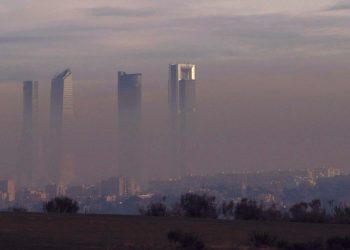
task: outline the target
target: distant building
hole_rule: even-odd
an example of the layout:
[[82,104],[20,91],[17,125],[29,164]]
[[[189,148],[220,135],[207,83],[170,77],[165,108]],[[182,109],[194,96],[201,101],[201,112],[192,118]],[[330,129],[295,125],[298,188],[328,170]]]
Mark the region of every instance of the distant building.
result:
[[174,175],[180,176],[184,176],[187,174],[189,162],[194,156],[190,154],[193,147],[194,140],[196,103],[196,65],[192,64],[171,64],[169,67],[168,98],[170,114],[170,118],[172,131],[171,132],[172,136],[171,140],[173,148],[169,150],[173,153],[171,162],[176,164]]
[[50,182],[56,184],[68,184],[72,179],[74,175],[74,159],[70,141],[72,136],[73,120],[74,116],[73,97],[73,81],[71,69],[67,69],[58,74],[52,79],[51,88],[50,126],[50,145],[49,174]]
[[38,81],[24,81],[23,84],[23,109],[22,126],[21,139],[19,147],[19,160],[17,164],[16,179],[18,185],[20,186],[33,185],[33,175],[37,166],[38,162],[38,112],[39,114]]
[[15,182],[12,180],[0,180],[0,192],[2,199],[2,200],[6,200],[7,202],[11,202],[15,201],[16,197],[16,189]]
[[140,189],[135,179],[121,176],[117,177],[113,177],[103,181],[98,185],[100,195],[105,196],[112,196],[114,195],[119,197],[128,196],[133,196],[139,193]]
[[140,191],[140,187],[136,181],[135,179],[128,177],[130,178],[126,178],[126,185],[125,192],[125,196],[132,196],[137,195]]
[[120,71],[118,74],[118,142],[118,161],[119,175],[128,176],[134,176],[139,172],[138,167],[139,163],[137,159],[139,158],[138,152],[139,136],[139,129],[141,121],[141,108],[142,86],[142,74],[139,73],[135,74],[130,74]]
[[168,94],[169,106],[172,117],[176,119],[179,114],[183,114],[187,112],[196,112],[195,90],[196,92],[196,66],[193,64],[170,64],[169,67],[169,75]]
[[63,185],[51,184],[53,185],[47,185],[45,188],[45,192],[48,199],[51,199],[58,196],[64,196],[66,195],[67,187]]
[[118,72],[118,118],[119,126],[124,128],[138,129],[141,116],[141,102],[142,80],[142,74],[139,73],[135,74],[127,74],[124,72]]

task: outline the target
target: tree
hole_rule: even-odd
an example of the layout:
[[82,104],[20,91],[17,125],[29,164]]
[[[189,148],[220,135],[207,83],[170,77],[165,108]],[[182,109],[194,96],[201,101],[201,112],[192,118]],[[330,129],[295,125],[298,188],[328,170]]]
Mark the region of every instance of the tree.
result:
[[313,199],[309,204],[309,206],[311,210],[308,214],[307,212],[307,221],[310,222],[315,222],[319,223],[324,222],[327,218],[326,214],[326,210],[322,207],[321,201],[318,199]]
[[235,213],[235,217],[236,219],[245,220],[257,220],[261,219],[263,209],[262,207],[257,205],[256,201],[246,199],[242,199],[236,206]]
[[325,222],[327,218],[326,214],[326,210],[322,207],[321,201],[319,199],[315,199],[310,202],[311,203],[301,202],[294,205],[290,208],[290,211],[292,218],[293,221],[304,222],[309,222],[318,223]]
[[215,196],[209,196],[206,194],[201,194],[187,193],[182,195],[181,195],[179,207],[183,212],[184,216],[188,217],[205,218],[217,218],[217,213],[216,209],[217,207],[215,201],[216,200]]
[[156,203],[152,203],[148,205],[146,209],[140,209],[140,213],[143,215],[148,216],[157,216],[155,217],[167,216],[168,214],[168,210],[165,204],[164,204],[160,202]]
[[295,204],[291,207],[289,211],[290,211],[291,215],[293,221],[304,221],[305,219],[308,207],[308,203],[304,202],[300,202],[300,203]]
[[271,206],[266,209],[263,209],[262,214],[262,218],[263,220],[272,221],[279,221],[285,219],[285,218],[287,215],[282,213],[282,211],[281,211],[277,208],[276,204],[272,204]]
[[28,209],[22,206],[12,206],[14,207],[9,207],[8,210],[8,212],[19,213],[24,213],[28,212]]
[[222,213],[225,218],[232,218],[234,215],[234,211],[235,205],[233,201],[231,201],[227,203],[225,201],[222,205]]
[[45,202],[43,208],[45,212],[52,213],[77,213],[79,210],[79,206],[77,202],[77,201],[67,197],[55,197],[55,198],[47,202]]
[[333,220],[338,223],[341,223],[350,224],[350,207],[349,207],[345,205],[341,204],[334,207]]

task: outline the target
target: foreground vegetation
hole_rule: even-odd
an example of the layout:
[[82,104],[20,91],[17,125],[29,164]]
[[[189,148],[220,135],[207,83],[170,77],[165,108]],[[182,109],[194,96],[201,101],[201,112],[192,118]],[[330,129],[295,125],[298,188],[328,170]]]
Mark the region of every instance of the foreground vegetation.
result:
[[317,199],[307,202],[300,202],[287,209],[282,209],[273,204],[267,207],[252,200],[243,199],[238,202],[229,201],[218,204],[215,197],[204,194],[186,193],[181,196],[178,202],[171,205],[165,203],[165,197],[161,202],[151,203],[147,207],[139,209],[142,216],[129,217],[94,215],[78,215],[79,203],[67,197],[58,197],[43,203],[43,214],[32,214],[22,207],[10,207],[7,213],[0,214],[0,249],[104,249],[108,250],[139,249],[187,249],[192,250],[219,249],[255,249],[260,248],[290,250],[335,250],[350,249],[350,225],[339,225],[350,223],[350,207],[329,203],[328,209],[323,207],[321,201]]
[[163,201],[150,204],[145,208],[140,209],[140,214],[148,216],[173,216],[182,217],[205,218],[216,218],[227,219],[250,220],[275,221],[287,221],[313,223],[333,223],[350,224],[350,207],[343,204],[339,204],[335,205],[332,201],[328,202],[328,207],[324,207],[319,199],[315,199],[310,202],[300,202],[295,204],[289,208],[282,208],[274,204],[267,206],[263,204],[258,204],[255,200],[242,199],[238,202],[230,201],[225,201],[220,204],[216,203],[216,197],[205,194],[186,193],[181,196],[179,201],[174,204],[168,205]]
[[0,213],[0,249],[13,250],[17,249],[36,250],[46,249],[69,250],[143,250],[202,249],[215,249],[219,250],[238,249],[257,249],[251,240],[254,232],[265,233],[279,240],[283,240],[291,244],[298,243],[315,242],[321,239],[325,242],[332,237],[347,237],[350,232],[350,225],[283,222],[228,220],[173,217],[118,216],[108,215],[93,215],[46,213],[39,214],[25,213]]

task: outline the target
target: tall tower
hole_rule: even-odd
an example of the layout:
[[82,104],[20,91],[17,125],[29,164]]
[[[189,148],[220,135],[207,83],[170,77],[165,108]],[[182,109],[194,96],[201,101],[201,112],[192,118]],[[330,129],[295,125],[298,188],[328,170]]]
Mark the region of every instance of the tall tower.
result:
[[173,157],[174,157],[173,162],[175,162],[177,166],[177,174],[181,176],[188,174],[187,172],[189,163],[191,156],[190,154],[193,143],[194,123],[194,115],[196,111],[196,66],[193,64],[171,64],[169,67],[169,75],[168,96],[171,121],[172,134],[171,143],[173,146],[172,152],[174,152]]
[[29,186],[33,184],[33,176],[37,166],[38,162],[38,111],[39,107],[38,98],[38,81],[24,81],[23,84],[23,109],[22,126],[21,139],[19,149],[19,161],[17,165],[17,176],[16,181],[19,186]]
[[192,64],[171,64],[169,67],[169,78],[168,93],[169,105],[173,126],[177,127],[177,123],[182,123],[182,126],[186,126],[183,120],[196,111],[196,66]]
[[74,165],[73,154],[70,141],[72,134],[74,113],[73,104],[73,81],[71,69],[67,69],[58,74],[52,79],[51,86],[51,96],[50,119],[50,143],[49,178],[52,183],[59,184],[68,184],[74,176]]
[[139,131],[141,119],[142,74],[139,73],[135,74],[128,74],[124,72],[118,72],[118,143],[118,160],[119,174],[129,177],[134,177],[138,172],[138,157]]

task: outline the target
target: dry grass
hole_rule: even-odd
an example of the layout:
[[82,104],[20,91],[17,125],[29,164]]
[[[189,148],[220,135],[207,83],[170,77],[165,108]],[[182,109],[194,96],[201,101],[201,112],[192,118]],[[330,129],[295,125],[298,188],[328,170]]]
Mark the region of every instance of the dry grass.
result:
[[52,249],[63,250],[67,249],[82,250],[96,249],[101,250],[139,250],[176,249],[166,239],[167,232],[176,229],[180,229],[186,232],[193,232],[199,235],[210,249],[251,249],[249,239],[252,231],[264,231],[290,241],[305,241],[336,236],[345,236],[350,233],[350,226],[344,225],[310,224],[278,222],[227,221],[179,218],[160,218],[129,216],[91,215],[23,214],[3,213],[0,216],[0,249],[24,249],[29,250]]

